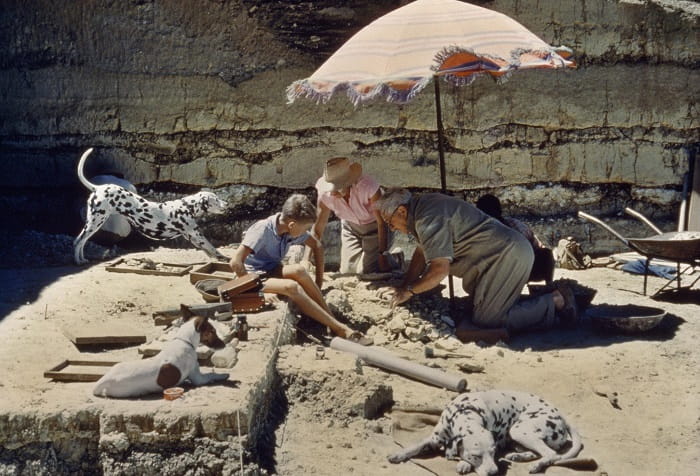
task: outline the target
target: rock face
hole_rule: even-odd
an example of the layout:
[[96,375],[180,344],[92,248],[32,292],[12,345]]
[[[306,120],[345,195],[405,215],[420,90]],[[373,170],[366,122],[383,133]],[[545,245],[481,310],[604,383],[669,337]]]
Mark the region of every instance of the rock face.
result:
[[[408,2],[395,0],[373,1],[172,1],[74,2],[62,11],[46,0],[7,2],[0,13],[0,40],[5,54],[0,59],[0,202],[3,222],[15,227],[77,233],[79,218],[71,212],[86,194],[76,179],[75,166],[82,151],[91,145],[97,149],[86,170],[89,175],[118,171],[151,200],[168,194],[181,195],[206,186],[231,199],[229,214],[204,224],[216,244],[237,241],[249,221],[269,215],[294,190],[311,193],[325,157],[351,155],[384,185],[439,189],[433,94],[428,90],[403,107],[381,102],[355,108],[342,96],[322,105],[300,100],[287,106],[284,90],[292,81],[308,76],[331,52],[372,19]],[[506,213],[522,216],[554,240],[569,233],[595,240],[597,235],[572,218],[578,209],[609,216],[630,205],[664,226],[675,222],[687,157],[700,143],[700,6],[697,2],[668,0],[578,1],[495,0],[474,2],[512,16],[551,44],[571,46],[579,68],[565,73],[545,71],[521,72],[502,85],[484,79],[459,89],[443,87],[443,120],[446,128],[448,189],[470,200],[487,190],[501,196]],[[636,224],[626,230],[647,234]]]

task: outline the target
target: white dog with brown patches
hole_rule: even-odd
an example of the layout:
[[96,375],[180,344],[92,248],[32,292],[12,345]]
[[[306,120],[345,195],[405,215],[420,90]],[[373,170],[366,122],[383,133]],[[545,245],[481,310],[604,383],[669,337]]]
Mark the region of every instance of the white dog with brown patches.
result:
[[218,336],[215,329],[206,317],[198,316],[190,318],[182,325],[174,338],[166,344],[162,351],[152,358],[135,361],[122,362],[115,365],[97,382],[93,390],[94,395],[102,397],[123,398],[136,397],[152,393],[161,392],[166,388],[173,387],[187,380],[193,385],[198,386],[228,379],[229,373],[202,373],[198,363],[196,350],[200,343],[215,349],[223,348],[225,344]]

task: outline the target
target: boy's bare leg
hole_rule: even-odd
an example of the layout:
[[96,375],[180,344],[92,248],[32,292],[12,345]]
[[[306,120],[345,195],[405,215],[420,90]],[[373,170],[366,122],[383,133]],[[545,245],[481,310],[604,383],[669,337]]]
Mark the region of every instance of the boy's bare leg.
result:
[[330,315],[332,315],[332,312],[323,298],[321,291],[314,280],[303,265],[298,264],[283,266],[281,272],[283,278],[294,280],[302,286],[308,297],[314,301]]
[[286,296],[294,302],[299,308],[302,313],[310,317],[320,323],[330,328],[333,333],[341,337],[347,338],[353,333],[352,329],[336,320],[331,313],[322,307],[306,293],[301,284],[292,279],[276,278],[269,278],[264,282],[263,292],[279,294]]

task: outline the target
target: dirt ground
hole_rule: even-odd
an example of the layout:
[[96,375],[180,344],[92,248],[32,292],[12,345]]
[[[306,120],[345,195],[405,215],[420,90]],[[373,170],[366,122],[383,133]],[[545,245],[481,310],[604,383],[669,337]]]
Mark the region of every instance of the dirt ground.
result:
[[[700,409],[697,341],[700,337],[700,287],[697,283],[692,291],[655,300],[641,295],[643,277],[604,267],[577,271],[557,270],[555,277],[572,279],[597,291],[588,314],[605,304],[655,306],[669,314],[656,329],[642,334],[607,333],[597,330],[586,316],[576,329],[516,335],[507,342],[489,346],[476,343],[458,344],[452,336],[446,299],[438,296],[420,296],[392,315],[382,296],[388,282],[329,274],[323,289],[339,315],[374,337],[377,344],[395,354],[467,378],[468,390],[506,389],[533,392],[559,408],[581,435],[585,446],[580,456],[597,460],[599,469],[578,474],[637,475],[693,475],[700,463]],[[390,465],[386,456],[399,448],[392,430],[392,413],[384,412],[371,419],[364,418],[350,402],[359,394],[390,388],[395,407],[441,408],[458,394],[361,364],[326,348],[326,360],[315,360],[316,345],[305,340],[282,349],[278,360],[286,391],[284,412],[274,428],[274,455],[268,455],[267,470],[283,475],[318,474],[394,475],[453,474],[430,468],[429,463]],[[95,279],[95,268],[65,267],[0,269],[0,336],[7,368],[0,381],[4,402],[14,408],[13,395],[23,395],[27,388],[37,389],[28,405],[61,405],[42,400],[42,392],[49,384],[41,375],[53,355],[46,355],[46,341],[59,338],[62,325],[117,318],[124,322],[140,322],[165,303],[193,297],[179,281],[132,274],[105,273],[104,279]],[[204,259],[204,255],[196,251],[159,249],[152,252],[133,254],[162,262],[185,263]],[[467,358],[429,359],[424,356],[424,346],[466,354]],[[501,474],[527,475],[528,463],[516,463],[502,467]],[[571,468],[548,468],[547,475],[576,474]],[[322,330],[302,321],[302,328],[322,338]],[[483,373],[460,370],[460,363],[483,367]],[[9,361],[12,355],[33,355],[31,362]],[[652,276],[649,289],[656,290],[664,281]],[[75,351],[68,341],[63,352]],[[154,338],[159,329],[152,329],[147,337]],[[406,325],[397,327],[397,315]]]
[[[427,359],[423,357],[423,345],[401,337],[382,345],[398,355],[466,377],[469,390],[506,389],[532,392],[557,406],[581,434],[585,445],[580,457],[595,458],[600,468],[582,474],[633,475],[696,474],[699,461],[700,412],[697,341],[700,324],[700,289],[654,301],[641,295],[643,277],[607,268],[593,268],[582,271],[557,270],[555,277],[572,279],[598,291],[587,313],[598,313],[603,305],[658,307],[669,313],[656,329],[642,334],[607,333],[594,326],[589,317],[585,317],[578,328],[515,336],[507,343],[490,346],[463,344],[450,350],[472,356],[467,359]],[[373,421],[349,419],[328,418],[335,402],[343,402],[351,391],[338,378],[310,375],[305,379],[322,383],[316,387],[318,397],[293,404],[284,426],[285,436],[278,455],[280,474],[432,474],[453,474],[454,466],[404,464],[399,466],[388,464],[384,457],[399,448],[391,435],[391,415]],[[364,371],[366,378],[391,386],[396,407],[443,407],[455,394],[379,370]],[[374,312],[386,311],[364,297],[365,304],[360,303],[363,288],[360,284],[349,298],[353,309],[375,307]],[[502,474],[515,475],[528,474],[528,463],[502,467]],[[458,367],[464,363],[484,366],[484,373],[464,373]],[[547,474],[559,475],[574,474],[573,469],[549,468]],[[650,289],[656,290],[664,283],[660,278],[650,278]],[[427,311],[417,303],[410,303],[416,314]],[[441,341],[437,339],[427,343],[437,349]],[[329,287],[338,286],[336,280],[328,283]]]

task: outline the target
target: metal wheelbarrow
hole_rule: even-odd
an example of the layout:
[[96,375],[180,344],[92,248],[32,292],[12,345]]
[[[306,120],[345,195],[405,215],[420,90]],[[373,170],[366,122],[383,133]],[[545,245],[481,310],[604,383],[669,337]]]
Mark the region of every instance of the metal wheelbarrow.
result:
[[[644,295],[646,295],[648,274],[650,261],[655,258],[676,262],[677,266],[676,276],[670,280],[660,289],[653,294],[656,295],[676,280],[678,289],[681,289],[681,276],[680,263],[688,264],[692,267],[700,265],[700,232],[685,231],[677,232],[663,232],[645,217],[641,214],[629,208],[625,208],[625,212],[639,219],[655,231],[656,235],[645,238],[626,238],[599,219],[583,212],[579,211],[578,216],[601,226],[615,236],[632,249],[645,257],[644,286]],[[700,278],[700,275],[687,287],[691,288]]]

